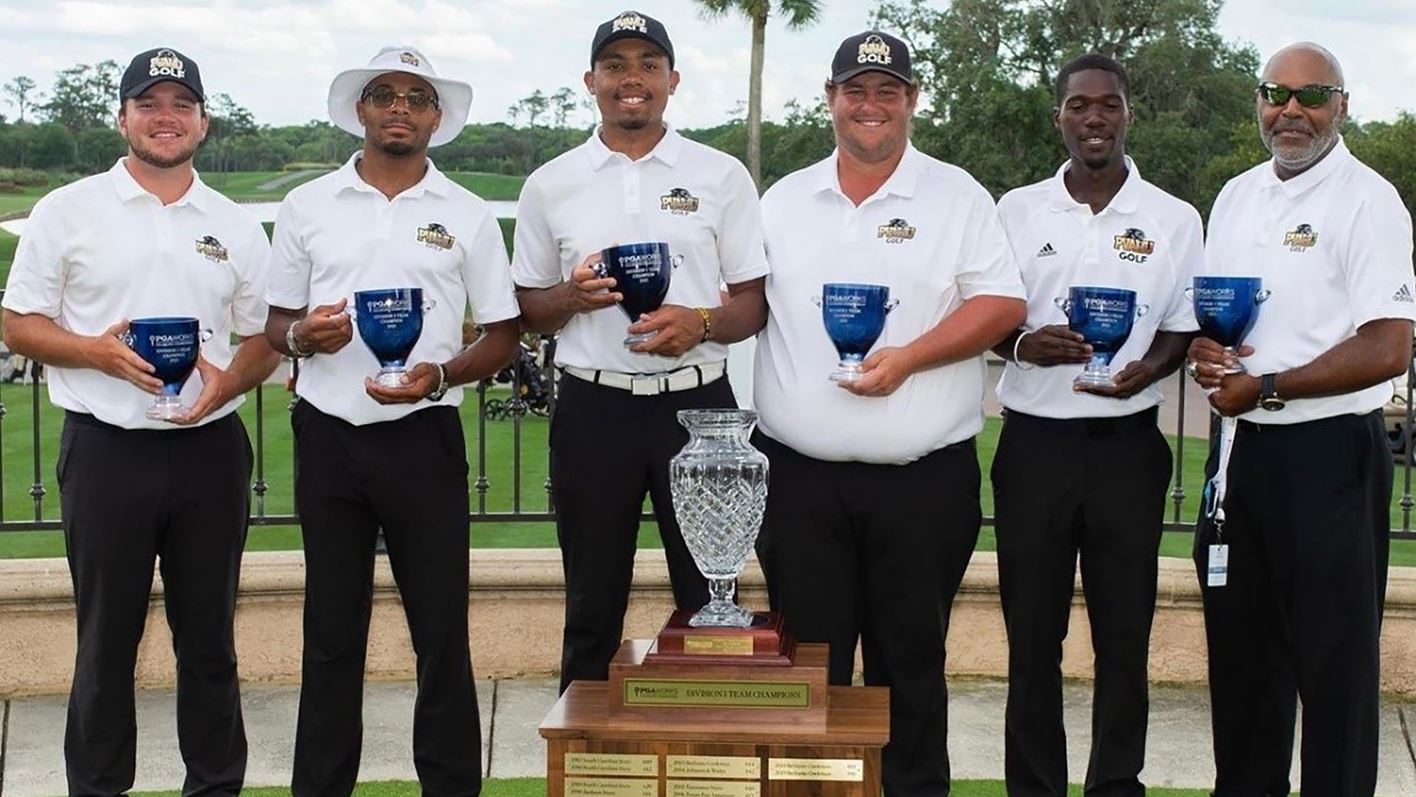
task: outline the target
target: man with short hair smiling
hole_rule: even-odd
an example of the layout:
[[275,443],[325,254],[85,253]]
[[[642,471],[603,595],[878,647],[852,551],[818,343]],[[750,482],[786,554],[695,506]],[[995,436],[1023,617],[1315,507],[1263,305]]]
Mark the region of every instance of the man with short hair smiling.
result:
[[[174,49],[160,48],[136,55],[121,77],[118,125],[130,149],[110,170],[55,190],[37,202],[21,239],[4,297],[4,339],[12,350],[46,364],[51,401],[65,411],[57,468],[67,556],[75,595],[78,643],[64,744],[68,784],[71,795],[118,795],[132,788],[135,772],[134,666],[148,611],[155,557],[160,563],[165,608],[177,664],[177,731],[187,771],[184,794],[237,794],[242,787],[247,755],[232,625],[241,555],[249,520],[250,443],[237,411],[245,393],[272,373],[279,360],[261,335],[268,242],[257,220],[198,179],[191,162],[209,127],[198,64]],[[170,422],[147,417],[153,394],[163,387],[153,368],[122,340],[130,318],[191,316],[212,335],[201,347],[195,375],[182,390],[191,408]]]
[[[775,607],[800,641],[830,643],[829,682],[851,684],[857,645],[861,646],[866,684],[890,687],[890,740],[882,755],[884,791],[892,797],[945,796],[950,790],[944,650],[950,610],[980,531],[979,471],[974,438],[983,429],[983,353],[1024,320],[1023,289],[990,195],[965,171],[922,154],[909,143],[909,128],[919,95],[906,44],[885,32],[869,31],[844,39],[836,53],[825,89],[838,149],[831,157],[781,179],[763,197],[763,215],[771,273],[768,282],[769,319],[756,353],[753,399],[762,419],[758,445],[771,461],[771,484],[759,552]],[[891,303],[877,347],[863,360],[859,380],[833,383],[829,375],[838,358],[823,323],[824,284],[844,282],[888,288]]]
[[[517,309],[499,226],[487,203],[440,173],[426,151],[455,139],[465,124],[473,94],[469,84],[438,76],[424,55],[411,47],[385,47],[366,66],[337,74],[328,91],[328,114],[339,128],[363,137],[363,146],[341,169],[290,191],[276,216],[266,337],[283,352],[303,359],[292,420],[297,452],[296,488],[306,565],[302,683],[292,780],[295,797],[348,795],[356,785],[362,741],[362,689],[372,594],[376,534],[382,528],[416,656],[418,695],[414,711],[413,757],[422,790],[431,795],[472,795],[481,789],[479,714],[468,645],[468,468],[459,406],[465,385],[493,375],[517,352]],[[421,288],[424,318],[400,385],[387,386],[369,378],[380,363],[363,343],[352,343],[355,327],[345,303],[360,290]],[[484,331],[474,344],[462,348],[462,327],[467,306]]]
[[1190,368],[1227,426],[1207,465],[1211,511],[1200,518],[1194,553],[1202,588],[1208,646],[1217,796],[1288,793],[1297,700],[1302,702],[1301,786],[1304,797],[1371,795],[1375,789],[1379,729],[1380,633],[1387,571],[1392,470],[1381,410],[1390,393],[1389,380],[1411,364],[1413,319],[1412,221],[1394,187],[1347,151],[1339,132],[1349,107],[1341,65],[1317,44],[1302,43],[1283,48],[1267,62],[1255,95],[1261,135],[1273,158],[1230,180],[1214,203],[1206,252],[1207,274],[1260,277],[1269,296],[1238,355],[1247,372],[1224,373],[1237,357],[1212,340],[1198,337],[1189,348]]
[[[1009,690],[1005,726],[1005,774],[1009,797],[1065,794],[1068,774],[1060,668],[1079,557],[1095,662],[1091,752],[1085,786],[1089,794],[1141,795],[1147,723],[1148,644],[1154,607],[1165,495],[1173,457],[1157,423],[1158,381],[1179,369],[1197,322],[1184,292],[1203,259],[1202,224],[1197,210],[1146,181],[1124,150],[1133,115],[1126,69],[1109,57],[1088,53],[1064,65],[1056,77],[1053,119],[1070,157],[1051,178],[1007,193],[998,208],[1029,295],[1028,321],[993,349],[1008,362],[997,390],[1006,417],[993,466],[1000,587],[1009,647]],[[1074,285],[1133,290],[1143,312],[1115,356],[1110,385],[1074,384],[1093,351],[1055,303]]]
[[[668,482],[668,461],[689,439],[675,417],[678,409],[736,407],[725,364],[727,345],[757,333],[765,317],[763,278],[767,272],[756,189],[744,166],[734,158],[684,138],[663,121],[666,105],[679,83],[671,40],[659,20],[628,10],[597,27],[584,86],[595,97],[603,121],[587,142],[542,166],[528,177],[519,200],[512,270],[526,328],[545,334],[559,333],[555,363],[563,372],[550,441],[552,487],[567,590],[560,686],[563,692],[575,679],[604,680],[621,639],[632,576],[639,520],[646,492],[653,504],[677,608],[697,610],[708,601],[706,582],[688,552],[675,518]],[[666,242],[676,260],[663,306],[630,326],[614,279],[596,274],[602,248],[640,242]],[[654,334],[626,349],[625,332]]]

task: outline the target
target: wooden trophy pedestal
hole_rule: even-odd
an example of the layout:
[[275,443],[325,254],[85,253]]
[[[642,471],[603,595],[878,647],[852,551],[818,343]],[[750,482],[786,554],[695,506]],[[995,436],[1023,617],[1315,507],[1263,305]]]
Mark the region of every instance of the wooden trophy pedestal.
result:
[[796,645],[795,639],[785,631],[781,614],[774,612],[754,612],[754,623],[747,628],[693,627],[688,624],[694,612],[688,610],[675,610],[644,659],[646,664],[688,664],[700,666],[707,662],[729,662],[746,666],[789,667],[793,665],[793,655]]
[[[625,641],[611,664],[609,682],[575,681],[539,727],[548,744],[548,797],[880,797],[880,750],[888,740],[888,689],[872,687],[831,687],[827,685],[827,645],[796,644],[787,664],[746,663],[750,655],[722,653],[650,655],[663,647],[666,638]],[[781,655],[779,651],[764,652],[763,659]],[[677,663],[683,655],[693,657],[686,663]]]

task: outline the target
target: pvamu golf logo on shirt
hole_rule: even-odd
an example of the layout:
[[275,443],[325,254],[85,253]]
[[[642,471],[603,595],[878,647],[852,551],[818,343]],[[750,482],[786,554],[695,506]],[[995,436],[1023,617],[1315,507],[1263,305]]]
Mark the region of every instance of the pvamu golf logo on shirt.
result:
[[1318,235],[1311,224],[1299,224],[1291,231],[1284,234],[1283,245],[1293,252],[1302,252],[1316,245]]
[[1138,263],[1144,263],[1155,250],[1155,242],[1147,238],[1143,230],[1136,228],[1128,228],[1121,234],[1113,237],[1113,247],[1118,253],[1118,259]]
[[698,211],[700,204],[700,199],[694,196],[686,188],[679,187],[671,189],[667,194],[660,197],[661,201],[661,210],[676,215],[688,215]]
[[425,226],[418,228],[416,238],[418,242],[433,249],[448,250],[452,248],[456,239],[442,224],[431,222]]
[[916,227],[910,225],[904,218],[894,218],[885,224],[881,225],[877,229],[877,238],[883,240],[889,244],[899,244],[914,238],[916,233]]
[[225,262],[229,260],[229,254],[227,249],[215,236],[205,235],[195,241],[195,250],[204,257],[213,262]]

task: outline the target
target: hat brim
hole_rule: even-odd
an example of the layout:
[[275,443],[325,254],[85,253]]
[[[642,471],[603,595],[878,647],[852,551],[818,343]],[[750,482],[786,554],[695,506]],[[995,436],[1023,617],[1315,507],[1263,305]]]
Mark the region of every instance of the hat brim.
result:
[[592,68],[602,52],[610,45],[616,42],[627,39],[635,39],[647,42],[664,52],[670,62],[670,68],[674,69],[674,56],[672,51],[666,49],[663,43],[647,34],[631,29],[626,29],[614,33],[606,37],[592,53],[591,58],[591,64]]
[[330,120],[338,127],[362,139],[366,131],[358,118],[356,108],[365,86],[376,77],[393,72],[403,72],[426,80],[436,90],[442,115],[438,129],[433,132],[429,142],[431,148],[453,141],[464,127],[468,118],[473,95],[472,87],[464,82],[438,77],[433,77],[409,70],[378,68],[358,68],[341,71],[331,82],[327,103]]
[[132,87],[124,94],[123,99],[131,99],[137,97],[159,83],[168,82],[174,82],[186,88],[197,96],[199,102],[205,103],[206,99],[201,91],[186,80],[171,76],[164,75],[147,80]]
[[851,79],[859,75],[870,72],[878,72],[889,75],[911,86],[915,85],[914,80],[884,66],[870,64],[846,70],[832,76],[830,81],[835,85]]

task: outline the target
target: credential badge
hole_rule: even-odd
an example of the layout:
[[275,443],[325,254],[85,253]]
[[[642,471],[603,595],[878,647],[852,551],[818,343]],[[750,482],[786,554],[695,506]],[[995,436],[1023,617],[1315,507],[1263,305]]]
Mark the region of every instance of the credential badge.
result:
[[433,222],[417,229],[417,241],[431,248],[443,250],[451,249],[456,240],[443,225]]
[[172,50],[162,49],[150,60],[149,71],[149,77],[156,77],[161,76],[179,78],[185,78],[185,64]]
[[229,260],[228,251],[215,236],[205,235],[195,241],[195,250],[204,257],[213,262],[225,262]]
[[1311,224],[1299,224],[1291,231],[1284,234],[1283,245],[1287,247],[1294,252],[1302,252],[1316,245],[1318,235]]
[[894,218],[885,224],[881,225],[877,228],[877,237],[890,244],[898,244],[914,238],[916,233],[916,227],[910,225],[904,218]]
[[874,64],[888,65],[892,63],[892,56],[890,47],[879,35],[871,34],[862,42],[858,49],[858,63],[865,64],[869,63]]
[[675,215],[687,215],[698,211],[700,203],[699,198],[695,197],[685,188],[680,187],[671,189],[667,194],[661,196],[661,210],[669,212]]

